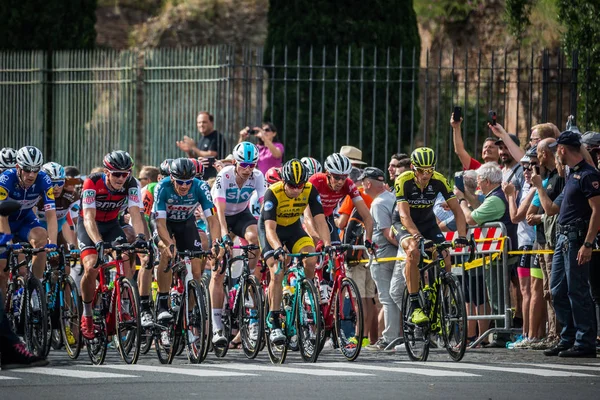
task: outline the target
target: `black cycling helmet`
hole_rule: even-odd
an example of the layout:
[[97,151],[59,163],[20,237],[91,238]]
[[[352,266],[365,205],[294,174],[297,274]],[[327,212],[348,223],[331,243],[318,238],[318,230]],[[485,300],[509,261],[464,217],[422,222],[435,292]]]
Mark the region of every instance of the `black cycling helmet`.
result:
[[159,168],[160,174],[164,177],[169,176],[170,174],[170,165],[173,160],[174,159],[167,158],[161,163]]
[[194,178],[196,175],[196,167],[190,159],[186,158],[179,158],[173,160],[170,165],[170,175],[176,179],[187,180]]
[[109,153],[104,157],[103,163],[104,167],[111,171],[130,171],[133,167],[133,161],[131,157],[128,152],[120,150],[116,150]]
[[302,184],[306,182],[309,178],[309,174],[307,169],[302,162],[298,159],[294,158],[285,163],[281,170],[281,179],[286,183],[297,186]]

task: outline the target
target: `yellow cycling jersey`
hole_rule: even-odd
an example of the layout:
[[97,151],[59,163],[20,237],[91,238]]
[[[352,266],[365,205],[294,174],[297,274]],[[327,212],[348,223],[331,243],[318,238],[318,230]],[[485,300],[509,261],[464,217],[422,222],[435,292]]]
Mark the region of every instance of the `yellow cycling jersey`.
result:
[[293,199],[288,197],[284,190],[284,182],[280,181],[270,186],[265,193],[260,218],[264,220],[274,220],[280,226],[287,226],[291,225],[297,221],[303,213],[308,205],[313,215],[323,214],[323,209],[318,191],[311,183],[307,182],[299,196]]

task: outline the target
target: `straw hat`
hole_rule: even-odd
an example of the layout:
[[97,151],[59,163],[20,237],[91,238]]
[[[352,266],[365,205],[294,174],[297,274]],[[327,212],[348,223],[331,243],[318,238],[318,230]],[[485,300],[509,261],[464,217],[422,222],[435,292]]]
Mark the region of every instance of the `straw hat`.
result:
[[359,149],[353,146],[345,145],[346,146],[342,146],[339,153],[349,158],[352,164],[361,165],[367,165],[367,163],[362,161],[362,151]]

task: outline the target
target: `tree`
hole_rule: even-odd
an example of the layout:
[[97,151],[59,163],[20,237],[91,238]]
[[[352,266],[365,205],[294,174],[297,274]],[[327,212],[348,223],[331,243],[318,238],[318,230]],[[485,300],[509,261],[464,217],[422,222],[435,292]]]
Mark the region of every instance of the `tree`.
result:
[[[267,93],[273,107],[266,110],[265,117],[272,120],[283,134],[287,157],[311,155],[319,158],[318,149],[325,156],[347,143],[362,147],[363,160],[381,167],[386,166],[388,154],[396,152],[396,143],[383,144],[386,131],[400,136],[404,149],[408,150],[411,131],[416,131],[419,123],[419,111],[415,103],[418,98],[417,85],[412,79],[418,80],[418,67],[420,51],[420,41],[413,4],[411,0],[375,1],[271,0],[268,18],[269,25],[264,56],[264,61],[271,80]],[[391,68],[389,80],[385,68],[389,60]],[[314,82],[309,84],[311,74]]]
[[95,14],[97,0],[1,0],[0,5],[0,49],[9,50],[47,50],[70,49],[89,49],[94,47],[96,36],[95,25],[96,19]]

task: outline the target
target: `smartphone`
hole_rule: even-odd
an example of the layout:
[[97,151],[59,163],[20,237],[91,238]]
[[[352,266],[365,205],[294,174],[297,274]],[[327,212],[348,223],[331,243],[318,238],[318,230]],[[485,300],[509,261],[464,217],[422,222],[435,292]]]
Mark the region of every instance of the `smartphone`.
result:
[[460,121],[462,117],[462,108],[458,106],[456,106],[454,107],[453,116],[453,121],[456,122],[460,122]]
[[208,162],[208,166],[209,168],[214,166],[216,159],[215,157],[207,157]]
[[454,184],[458,189],[464,193],[465,192],[464,181],[464,175],[463,171],[458,171],[460,172],[456,172],[454,176]]
[[496,112],[492,110],[491,109],[488,113],[488,121],[490,125],[494,126],[496,125],[496,121],[497,117]]
[[537,175],[540,175],[540,169],[539,165],[534,165],[534,168]]

